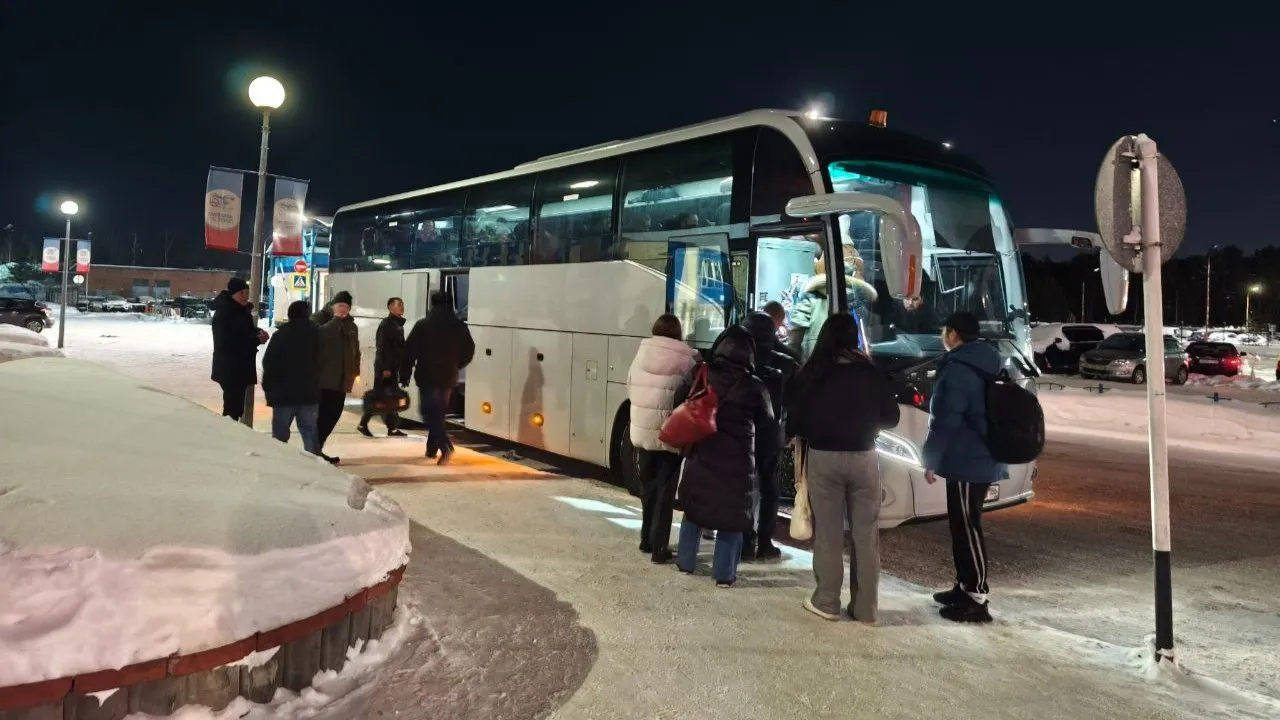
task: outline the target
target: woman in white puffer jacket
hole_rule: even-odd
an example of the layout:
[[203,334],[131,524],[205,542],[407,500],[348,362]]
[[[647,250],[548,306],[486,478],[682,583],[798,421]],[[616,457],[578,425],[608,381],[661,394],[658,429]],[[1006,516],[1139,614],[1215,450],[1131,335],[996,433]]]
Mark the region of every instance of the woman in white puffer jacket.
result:
[[660,442],[659,435],[663,424],[675,408],[677,391],[688,384],[699,357],[696,351],[682,341],[681,323],[675,315],[664,314],[654,322],[651,337],[643,340],[628,373],[628,395],[630,403],[630,438],[639,455],[639,477],[642,489],[642,518],[640,551],[650,553],[653,563],[667,563],[674,557],[669,545],[676,492],[681,462],[678,450]]

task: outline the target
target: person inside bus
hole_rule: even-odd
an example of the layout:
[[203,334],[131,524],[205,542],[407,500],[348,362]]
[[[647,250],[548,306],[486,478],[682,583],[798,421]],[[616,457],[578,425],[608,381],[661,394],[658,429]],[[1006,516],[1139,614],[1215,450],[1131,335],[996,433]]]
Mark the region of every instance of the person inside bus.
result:
[[754,374],[755,343],[746,329],[736,325],[727,329],[714,346],[708,372],[710,385],[719,399],[715,433],[693,446],[689,452],[678,491],[678,504],[684,512],[680,530],[677,563],[679,571],[694,573],[703,529],[716,530],[712,576],[719,588],[729,588],[736,582],[744,535],[753,529],[753,488],[756,472],[755,431],[773,422],[773,411],[766,387]]
[[843,559],[846,520],[851,531],[852,543],[849,565],[851,601],[847,611],[852,619],[865,623],[876,622],[880,565],[878,538],[882,494],[875,440],[880,430],[897,426],[901,414],[890,382],[860,349],[860,333],[853,315],[843,314],[830,317],[822,328],[813,352],[787,390],[789,433],[802,439],[810,504],[813,516],[813,567],[817,588],[802,604],[806,610],[826,620],[838,621],[844,574]]
[[[805,285],[804,294],[792,309],[790,337],[791,347],[805,359],[810,356],[829,313],[828,287],[825,258],[819,256],[815,261],[815,273]],[[865,308],[876,300],[878,293],[872,285],[862,278],[863,261],[853,245],[842,245],[844,258],[843,264],[846,295],[852,313],[859,319],[865,314]],[[859,348],[865,349],[865,342],[860,342]]]
[[640,551],[651,555],[651,561],[658,564],[669,562],[673,556],[669,546],[675,497],[681,462],[679,450],[660,442],[659,435],[662,427],[676,406],[676,391],[689,384],[692,370],[700,359],[698,353],[683,341],[681,323],[675,315],[665,313],[653,323],[652,336],[642,341],[628,372],[628,398],[630,402],[630,439],[637,452],[639,463],[638,477],[641,486],[642,520],[640,531]]
[[789,336],[787,325],[787,313],[783,303],[776,301],[769,301],[763,308],[763,312],[769,316],[775,325],[775,337],[778,341],[775,346],[776,350],[786,354],[799,364],[801,359],[798,352],[785,341]]

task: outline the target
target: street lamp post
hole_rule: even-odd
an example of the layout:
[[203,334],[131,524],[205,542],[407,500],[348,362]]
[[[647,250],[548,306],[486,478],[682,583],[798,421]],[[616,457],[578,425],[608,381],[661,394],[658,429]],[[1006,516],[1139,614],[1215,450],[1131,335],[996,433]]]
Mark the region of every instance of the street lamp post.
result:
[[[268,140],[270,129],[270,113],[281,106],[285,98],[284,88],[278,80],[268,76],[257,77],[250,84],[248,90],[250,100],[262,113],[261,139],[251,256],[250,279],[249,284],[253,306],[252,315],[256,324],[261,315],[263,275],[264,240],[263,233],[266,173],[268,153]],[[245,408],[241,421],[249,427],[253,426],[255,387],[251,385],[246,389]]]
[[61,349],[64,347],[66,307],[69,291],[69,276],[70,260],[71,218],[78,213],[79,208],[77,202],[66,200],[60,204],[60,210],[66,217],[65,233],[61,255],[62,269],[62,277],[58,327],[59,327],[57,348]]
[[1258,284],[1253,285],[1248,287],[1246,293],[1245,331],[1248,332],[1251,327],[1251,298],[1253,294],[1262,292],[1262,286]]

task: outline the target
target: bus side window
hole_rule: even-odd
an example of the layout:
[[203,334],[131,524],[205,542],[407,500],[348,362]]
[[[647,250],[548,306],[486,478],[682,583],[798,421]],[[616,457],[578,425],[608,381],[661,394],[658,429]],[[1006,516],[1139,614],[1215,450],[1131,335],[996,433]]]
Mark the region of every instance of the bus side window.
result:
[[539,173],[535,203],[536,227],[530,245],[530,262],[534,264],[595,261],[613,259],[616,235],[613,225],[613,203],[618,164],[618,159],[611,159]]

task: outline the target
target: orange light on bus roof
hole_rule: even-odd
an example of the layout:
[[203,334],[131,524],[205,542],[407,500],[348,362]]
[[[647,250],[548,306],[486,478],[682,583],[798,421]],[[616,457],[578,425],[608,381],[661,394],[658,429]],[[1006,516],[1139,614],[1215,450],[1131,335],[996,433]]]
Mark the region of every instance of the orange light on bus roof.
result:
[[869,124],[876,127],[887,127],[887,111],[883,110],[872,110],[870,117]]

